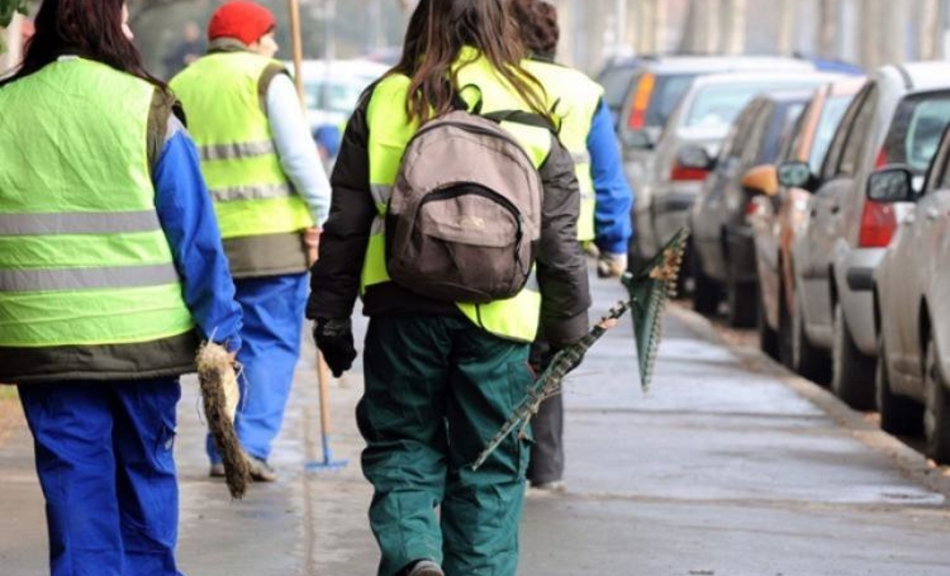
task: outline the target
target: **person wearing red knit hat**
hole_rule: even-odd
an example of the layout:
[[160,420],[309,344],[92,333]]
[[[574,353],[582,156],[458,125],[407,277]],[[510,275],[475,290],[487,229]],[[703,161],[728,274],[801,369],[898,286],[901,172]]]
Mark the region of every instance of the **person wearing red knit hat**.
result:
[[[189,122],[188,128],[199,147],[203,171],[211,194],[244,317],[244,346],[237,359],[243,366],[240,403],[234,424],[251,466],[252,476],[259,481],[276,481],[276,473],[268,462],[274,440],[279,432],[299,355],[310,262],[316,258],[320,227],[329,214],[330,188],[289,72],[281,62],[273,59],[279,48],[275,40],[276,20],[269,9],[247,0],[233,0],[222,5],[213,15],[208,26],[209,52],[172,79],[170,85],[182,103]],[[211,463],[211,476],[224,476],[221,459],[209,438],[207,449]]]

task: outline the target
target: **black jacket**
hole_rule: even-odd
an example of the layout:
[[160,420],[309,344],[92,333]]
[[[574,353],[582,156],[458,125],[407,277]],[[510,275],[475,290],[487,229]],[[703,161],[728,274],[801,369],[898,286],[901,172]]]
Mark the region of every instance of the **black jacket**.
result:
[[[377,212],[370,189],[368,148],[369,132],[366,114],[371,95],[369,90],[349,121],[331,181],[333,192],[330,216],[324,227],[320,242],[320,259],[312,268],[311,293],[307,307],[307,318],[339,319],[351,317],[359,291],[361,271],[370,235],[371,226]],[[591,304],[586,263],[577,240],[577,223],[580,207],[580,197],[572,157],[552,133],[552,150],[540,169],[544,190],[541,237],[536,246],[537,275],[542,294],[541,331],[554,346],[572,343],[588,331],[587,311]],[[422,297],[392,282],[369,287],[364,296],[364,314],[368,316],[387,315],[457,315],[462,314],[454,304]]]

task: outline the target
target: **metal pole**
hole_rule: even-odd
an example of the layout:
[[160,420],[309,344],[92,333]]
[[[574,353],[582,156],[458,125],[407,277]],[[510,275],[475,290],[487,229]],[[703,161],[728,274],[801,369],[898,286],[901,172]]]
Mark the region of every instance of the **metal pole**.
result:
[[624,52],[624,48],[627,38],[627,29],[626,29],[628,9],[627,0],[616,0],[615,17],[615,37],[613,51],[614,57],[618,56]]

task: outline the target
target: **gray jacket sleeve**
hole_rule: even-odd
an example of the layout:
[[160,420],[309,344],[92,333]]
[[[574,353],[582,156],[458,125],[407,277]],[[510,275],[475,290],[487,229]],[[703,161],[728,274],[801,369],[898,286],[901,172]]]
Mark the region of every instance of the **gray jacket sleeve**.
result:
[[547,340],[556,348],[572,343],[585,335],[589,328],[588,311],[591,304],[587,265],[577,238],[577,223],[580,211],[580,194],[571,155],[552,134],[552,150],[540,169],[544,190],[541,237],[536,248],[537,273],[542,295],[541,322],[541,336]]

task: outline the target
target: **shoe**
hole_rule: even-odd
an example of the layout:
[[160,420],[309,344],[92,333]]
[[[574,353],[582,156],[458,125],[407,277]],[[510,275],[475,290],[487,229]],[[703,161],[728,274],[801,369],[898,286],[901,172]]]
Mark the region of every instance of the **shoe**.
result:
[[407,576],[445,576],[445,574],[439,565],[433,561],[429,560],[422,560],[414,563],[406,573]]
[[251,479],[257,482],[275,482],[278,480],[278,476],[275,470],[264,460],[260,459],[246,453],[246,457],[249,467]]
[[209,477],[216,478],[221,478],[226,477],[225,469],[223,463],[217,463],[211,465],[209,473]]
[[553,494],[561,494],[567,492],[566,483],[562,480],[556,480],[556,481],[533,483],[530,484],[530,488],[538,493]]

